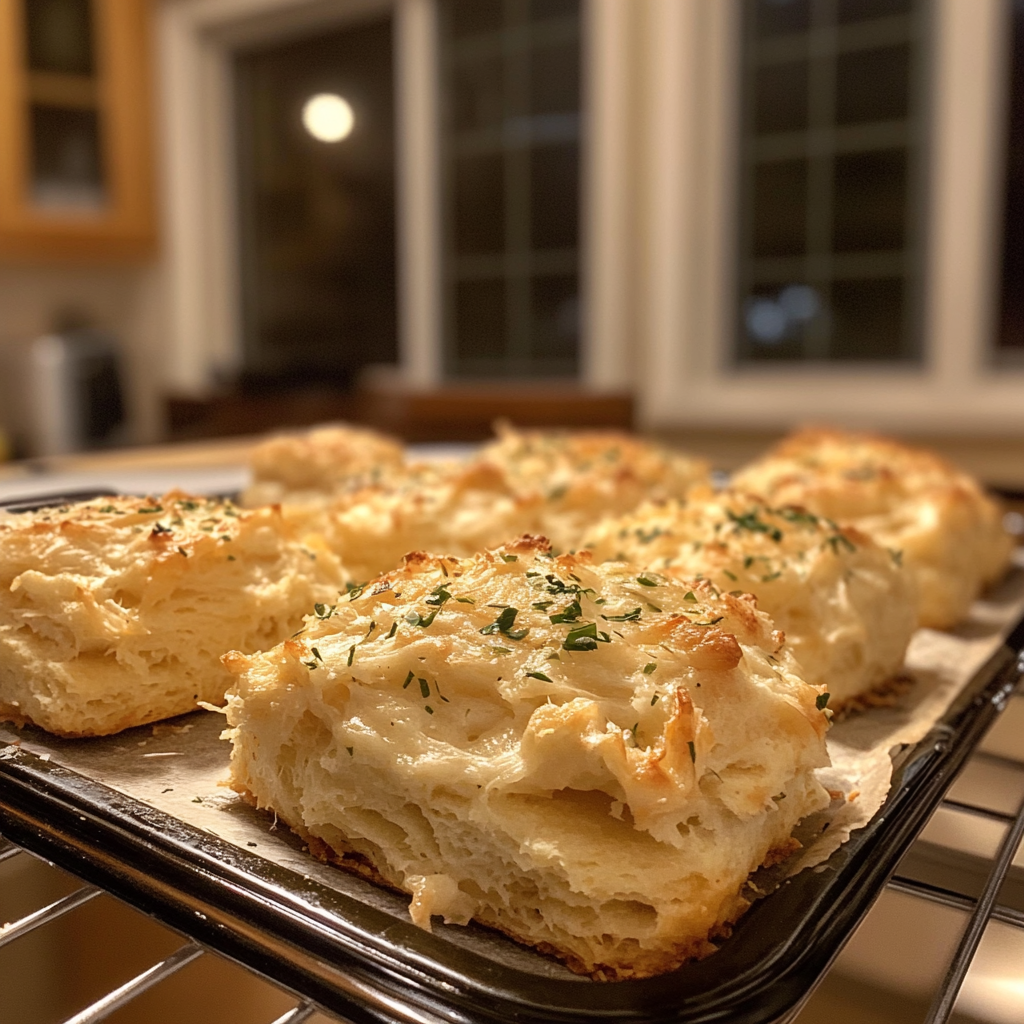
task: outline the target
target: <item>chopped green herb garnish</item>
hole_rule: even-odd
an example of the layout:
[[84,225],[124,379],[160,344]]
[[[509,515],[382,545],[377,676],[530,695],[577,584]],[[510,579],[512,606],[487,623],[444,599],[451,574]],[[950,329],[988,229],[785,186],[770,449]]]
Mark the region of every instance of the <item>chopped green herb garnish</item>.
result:
[[512,630],[519,609],[512,607],[506,607],[501,612],[497,619],[492,623],[482,628],[479,632],[485,635],[490,635],[496,632],[518,641],[524,638],[529,631],[528,627],[518,630]]
[[346,591],[350,601],[354,600],[361,596],[367,584],[365,583],[358,584],[350,581],[346,583]]
[[431,715],[435,713],[432,707],[428,705],[425,705],[424,710]]
[[903,550],[887,549],[888,550],[894,564],[898,567],[902,567],[903,563]]
[[779,529],[764,522],[759,518],[756,511],[752,511],[738,515],[727,509],[727,514],[737,530],[744,529],[757,533],[763,533],[769,536],[774,542],[781,542],[783,535]]
[[816,708],[819,710],[824,710],[827,706],[830,696],[828,692],[820,693],[816,698]]
[[636,582],[643,586],[650,587],[656,587],[660,584],[655,580],[646,575],[642,575],[636,578]]
[[638,621],[641,615],[641,609],[638,607],[631,611],[620,615],[614,615],[608,616],[604,615],[600,616],[607,621],[623,622],[630,621]]
[[549,600],[547,601],[543,601],[532,603],[531,607],[536,610],[546,611],[554,602]]
[[556,624],[577,621],[582,613],[582,609],[577,596],[563,611],[549,616],[551,623]]
[[415,678],[414,673],[411,669],[403,683],[402,689],[406,689],[413,680]]
[[459,597],[454,599],[460,603],[471,604],[475,604],[475,600],[471,598],[467,597]]
[[738,577],[735,574],[728,570],[723,570],[723,573],[734,582],[737,581]]
[[143,514],[159,513],[163,511],[163,507],[159,505],[147,507],[140,507],[137,512]]
[[421,695],[425,698],[429,698],[430,694],[430,690],[428,682],[423,678],[419,678],[418,681],[420,685]]
[[572,652],[591,651],[597,649],[598,635],[596,623],[588,623],[570,630],[561,648]]
[[644,674],[648,675],[654,672],[657,667],[656,663],[649,663],[644,666],[643,671]]
[[552,682],[551,678],[545,674],[541,672],[530,671],[525,673],[526,677],[533,678],[550,683]]
[[693,591],[690,591],[685,594],[683,599],[690,602],[696,602],[698,600]]
[[502,552],[500,552],[501,557],[505,563],[518,562],[518,556],[514,554],[509,554]]
[[652,697],[650,703],[653,707],[658,701],[660,697],[660,694],[656,692]]
[[323,659],[319,651],[316,647],[311,647],[311,652],[316,659],[322,663],[324,659]]
[[347,746],[346,749],[350,757],[355,755],[354,754],[354,747],[350,746]]
[[416,612],[410,612],[406,614],[405,619],[410,625],[416,625],[424,628],[431,625],[440,609],[440,605],[426,616]]
[[688,747],[691,759],[691,762],[695,764],[696,757],[695,750],[695,746],[693,741],[688,741]]
[[356,646],[354,643],[350,648],[348,653],[347,660],[347,665],[351,666],[353,662]]
[[387,635],[388,639],[393,638],[397,630],[397,619],[392,624],[389,632]]
[[188,554],[184,548],[178,545],[177,550],[182,556],[187,558]]
[[856,548],[841,532],[827,538],[827,543],[832,547],[833,553],[838,555],[840,547],[844,549],[851,553],[856,552]]

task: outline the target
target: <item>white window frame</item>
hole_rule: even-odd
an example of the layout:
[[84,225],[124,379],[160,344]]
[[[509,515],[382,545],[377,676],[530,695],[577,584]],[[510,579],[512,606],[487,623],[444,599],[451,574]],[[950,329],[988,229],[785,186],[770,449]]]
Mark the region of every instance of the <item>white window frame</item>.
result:
[[732,362],[735,298],[735,250],[740,8],[738,0],[650,0],[644,28],[649,126],[638,191],[646,198],[643,226],[644,273],[640,278],[636,305],[646,311],[640,332],[645,348],[637,399],[643,423],[650,428],[738,427],[778,430],[807,419],[908,432],[1004,432],[1024,426],[1024,370],[994,365],[991,350],[998,294],[999,228],[1008,72],[1009,5],[1002,0],[935,0],[931,85],[928,228],[924,278],[924,358],[921,366],[884,368],[801,365],[737,367]]
[[[178,395],[202,397],[242,364],[241,295],[235,199],[234,109],[231,57],[238,46],[284,39],[319,27],[336,26],[391,9],[395,18],[396,188],[398,244],[398,382],[404,387],[429,390],[443,383],[438,77],[435,0],[164,0],[157,21],[164,181],[165,257],[163,272],[166,311],[164,385]],[[583,101],[587,123],[582,152],[581,283],[584,325],[579,377],[582,388],[600,392],[629,391],[635,362],[629,348],[630,145],[634,98],[629,44],[636,8],[622,0],[583,0]]]

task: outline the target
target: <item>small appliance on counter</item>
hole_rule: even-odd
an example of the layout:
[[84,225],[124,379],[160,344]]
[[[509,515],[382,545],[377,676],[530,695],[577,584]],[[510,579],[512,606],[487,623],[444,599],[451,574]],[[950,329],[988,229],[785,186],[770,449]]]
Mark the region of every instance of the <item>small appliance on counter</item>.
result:
[[110,335],[90,328],[62,333],[48,334],[35,339],[27,348],[28,445],[32,456],[56,455],[112,445],[121,442],[126,417],[116,344]]

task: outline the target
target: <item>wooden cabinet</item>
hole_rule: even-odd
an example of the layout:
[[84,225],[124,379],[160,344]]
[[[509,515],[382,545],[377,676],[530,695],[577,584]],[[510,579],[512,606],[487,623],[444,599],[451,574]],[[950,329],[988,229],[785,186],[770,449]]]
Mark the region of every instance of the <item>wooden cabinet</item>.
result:
[[145,258],[155,251],[155,219],[153,186],[149,0],[0,0],[0,262],[73,262],[130,261]]

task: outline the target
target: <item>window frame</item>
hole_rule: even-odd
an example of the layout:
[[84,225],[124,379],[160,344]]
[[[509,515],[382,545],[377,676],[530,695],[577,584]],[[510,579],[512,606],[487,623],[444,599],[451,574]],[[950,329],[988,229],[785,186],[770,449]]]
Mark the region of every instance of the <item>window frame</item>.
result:
[[737,318],[736,244],[741,6],[739,0],[651,0],[645,24],[649,131],[642,162],[641,194],[646,195],[644,257],[647,273],[639,281],[637,301],[646,311],[644,368],[637,398],[642,422],[650,428],[715,427],[786,428],[796,420],[822,420],[895,431],[1005,431],[1024,425],[1024,372],[995,364],[993,338],[997,300],[998,221],[1007,81],[1007,7],[1002,0],[935,0],[930,79],[927,228],[924,257],[923,358],[920,365],[737,365],[733,357]]

